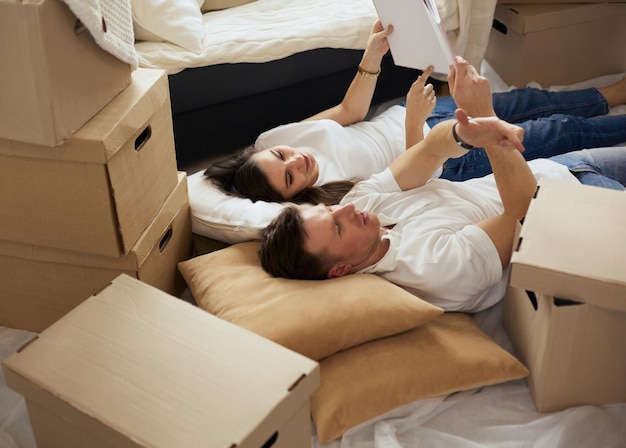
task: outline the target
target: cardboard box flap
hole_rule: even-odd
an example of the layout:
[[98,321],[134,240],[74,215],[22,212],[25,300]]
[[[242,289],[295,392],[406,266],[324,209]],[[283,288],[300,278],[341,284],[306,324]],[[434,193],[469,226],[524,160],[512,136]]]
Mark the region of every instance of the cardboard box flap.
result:
[[626,238],[626,194],[618,191],[545,179],[541,179],[536,197],[532,200],[512,257],[510,283],[513,286],[561,298],[622,311],[626,311]]
[[626,14],[626,4],[591,3],[583,4],[531,4],[497,5],[495,15],[495,19],[519,34],[524,34],[589,22],[621,14]]
[[119,149],[130,140],[134,141],[138,150],[142,142],[150,137],[149,121],[153,114],[166,103],[170,109],[169,84],[161,79],[167,76],[164,70],[140,68],[132,72],[132,83],[116,96],[93,117],[74,133],[72,137],[59,146],[51,147],[13,140],[0,139],[0,154],[21,157],[39,158],[56,160],[106,164]]
[[[183,301],[122,274],[106,288],[80,305],[42,333],[36,341],[6,359],[4,363],[8,383],[43,407],[54,407],[57,400],[70,404],[65,411],[75,409],[89,418],[105,422],[110,429],[146,446],[156,447],[241,446],[261,446],[272,434],[309,396],[319,383],[319,371],[317,363],[255,334],[220,319]],[[37,394],[36,389],[49,391],[56,396],[56,400],[48,400],[45,394]],[[37,387],[23,389],[24,380]]]

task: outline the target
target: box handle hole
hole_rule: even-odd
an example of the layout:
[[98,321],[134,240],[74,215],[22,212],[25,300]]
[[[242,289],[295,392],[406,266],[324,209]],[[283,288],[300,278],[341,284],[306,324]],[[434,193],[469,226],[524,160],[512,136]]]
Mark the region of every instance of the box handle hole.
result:
[[505,35],[508,33],[508,30],[506,25],[500,21],[496,19],[494,19],[493,22],[492,27],[497,31]]
[[147,143],[151,136],[151,127],[147,126],[139,135],[136,139],[135,142],[135,150],[137,151],[141,150],[143,146]]
[[86,29],[85,25],[81,21],[77,19],[74,25],[74,31],[75,35],[79,35],[83,33]]
[[534,292],[532,291],[527,290],[525,291],[535,311],[538,309],[538,303],[537,298]]
[[171,227],[165,232],[165,233],[163,237],[161,239],[159,243],[159,251],[162,252],[165,248],[171,239],[172,237],[173,231]]
[[274,445],[278,438],[278,432],[275,432],[262,446],[261,448],[269,448]]

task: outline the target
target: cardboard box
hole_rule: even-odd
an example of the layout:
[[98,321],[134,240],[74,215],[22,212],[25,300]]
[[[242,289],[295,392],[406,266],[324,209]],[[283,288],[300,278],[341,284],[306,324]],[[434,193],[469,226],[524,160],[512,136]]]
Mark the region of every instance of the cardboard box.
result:
[[60,0],[38,0],[27,2],[12,0],[0,0],[0,59],[3,63],[0,78],[0,138],[52,146],[58,145],[68,138],[131,82],[131,67],[100,47],[84,27],[81,32],[80,24],[67,5]]
[[626,401],[626,352],[623,347],[626,336],[626,241],[623,236],[626,225],[626,196],[623,192],[541,179],[536,197],[532,202],[517,239],[517,247],[512,256],[509,286],[504,305],[504,325],[519,358],[531,370],[527,381],[538,411],[554,411],[585,404],[598,405]]
[[582,3],[624,3],[624,0],[497,0],[497,4],[561,4],[565,3],[569,4]]
[[533,81],[544,87],[571,84],[604,75],[623,72],[624,46],[626,39],[626,3],[604,3],[581,4],[521,4],[496,6],[494,24],[485,54],[485,58],[502,79],[508,84],[523,87]]
[[106,288],[86,301],[3,362],[7,384],[25,397],[38,447],[77,447],[236,448],[309,448],[311,443],[309,396],[319,384],[319,367],[316,362],[127,276],[119,276]]
[[40,332],[56,321],[87,298],[107,285],[111,280],[124,273],[167,292],[178,296],[182,294],[186,286],[177,268],[178,262],[189,259],[192,251],[192,234],[186,175],[180,172],[178,184],[164,204],[161,210],[128,254],[120,257],[109,257],[68,251],[0,240],[0,325]]
[[133,82],[94,117],[62,145],[54,148],[7,140],[0,140],[0,236],[5,240],[114,257],[128,253],[142,233],[156,215],[166,198],[177,184],[177,173],[167,75],[161,70],[139,69],[133,73]]

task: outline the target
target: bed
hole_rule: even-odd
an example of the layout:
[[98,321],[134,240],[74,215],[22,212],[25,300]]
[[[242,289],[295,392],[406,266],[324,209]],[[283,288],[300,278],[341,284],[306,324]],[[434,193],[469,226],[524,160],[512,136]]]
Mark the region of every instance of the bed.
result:
[[[377,16],[371,0],[347,0],[339,2],[332,0],[186,0],[175,5],[171,0],[132,1],[137,53],[140,66],[167,70],[169,77],[178,167],[185,168],[200,160],[222,155],[250,143],[263,131],[283,123],[297,121],[338,103],[353,77],[365,46],[370,28]],[[496,0],[481,1],[435,0],[445,27],[456,54],[463,55],[473,63],[480,63],[487,42]],[[373,102],[379,104],[405,93],[420,72],[394,65],[391,55],[384,58]]]

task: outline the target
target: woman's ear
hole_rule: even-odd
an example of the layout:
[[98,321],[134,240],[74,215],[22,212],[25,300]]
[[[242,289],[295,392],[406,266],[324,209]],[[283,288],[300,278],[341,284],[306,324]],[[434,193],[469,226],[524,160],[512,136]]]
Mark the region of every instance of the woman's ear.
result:
[[327,275],[329,279],[336,278],[349,274],[351,269],[351,265],[346,263],[336,263],[329,271]]

